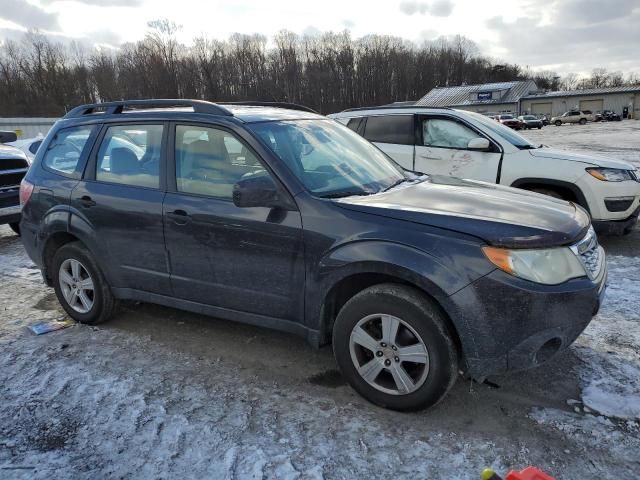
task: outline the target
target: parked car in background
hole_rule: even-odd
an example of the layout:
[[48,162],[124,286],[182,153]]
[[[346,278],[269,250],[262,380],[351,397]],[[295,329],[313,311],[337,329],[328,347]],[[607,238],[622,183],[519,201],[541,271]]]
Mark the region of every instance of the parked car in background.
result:
[[610,110],[604,110],[604,111],[600,113],[601,120],[610,121],[621,121],[622,119],[621,115],[618,114]]
[[496,120],[503,125],[516,130],[519,130],[523,128],[523,125],[521,121],[510,114],[501,114],[496,116]]
[[448,175],[511,186],[546,194],[578,204],[590,212],[594,226],[600,231],[621,234],[630,232],[640,213],[640,184],[635,167],[627,162],[588,154],[559,150],[533,143],[516,132],[480,114],[454,109],[418,107],[394,108],[379,107],[347,110],[330,116],[359,133],[375,144],[405,168],[429,174]]
[[[136,299],[300,334],[316,347],[331,342],[338,366],[353,388],[373,403],[397,410],[413,410],[437,404],[453,386],[460,371],[473,378],[532,367],[548,361],[576,339],[599,309],[607,278],[606,259],[582,207],[532,192],[436,175],[410,173],[352,130],[302,107],[242,106],[183,100],[155,100],[86,105],[73,109],[51,129],[21,186],[23,246],[71,318],[90,324],[106,321],[115,311],[119,300]],[[131,131],[142,132],[144,153],[139,159],[135,151],[125,146],[112,149],[108,161],[104,161],[113,138],[128,138]],[[487,148],[488,140],[476,138],[474,149]]]
[[543,126],[543,121],[532,115],[525,115],[517,117],[522,124],[524,129],[530,129],[534,128],[541,129]]
[[577,110],[573,110],[566,112],[562,116],[552,117],[551,123],[557,126],[561,126],[563,124],[578,124],[583,125],[590,121],[594,121],[595,119],[592,114],[588,114],[584,112]]
[[20,218],[20,200],[19,191],[21,182],[28,170],[29,166],[26,156],[21,150],[11,146],[0,144],[0,224],[8,224],[15,233],[20,234],[19,224]]
[[38,149],[41,144],[44,137],[41,135],[33,138],[16,140],[7,144],[17,148],[21,150],[26,156],[30,163],[33,159]]

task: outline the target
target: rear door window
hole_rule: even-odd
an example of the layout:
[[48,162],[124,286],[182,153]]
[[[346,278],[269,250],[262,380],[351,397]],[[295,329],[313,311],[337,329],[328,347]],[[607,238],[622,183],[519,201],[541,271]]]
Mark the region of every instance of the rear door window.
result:
[[364,126],[364,117],[360,117],[356,118],[353,118],[348,121],[347,126],[349,128],[355,132],[361,134],[362,134]]
[[156,124],[152,125],[124,125],[110,126],[107,130],[98,151],[96,166],[96,180],[104,182],[131,185],[152,188],[159,188],[159,179],[163,130],[163,125]]
[[365,138],[372,142],[407,145],[414,145],[414,119],[413,115],[381,115],[377,116],[371,116],[367,118],[365,130]]
[[89,143],[88,141],[93,131],[94,126],[82,126],[69,128],[59,130],[48,145],[43,160],[43,166],[57,173],[69,176],[73,175],[78,166],[78,163]]

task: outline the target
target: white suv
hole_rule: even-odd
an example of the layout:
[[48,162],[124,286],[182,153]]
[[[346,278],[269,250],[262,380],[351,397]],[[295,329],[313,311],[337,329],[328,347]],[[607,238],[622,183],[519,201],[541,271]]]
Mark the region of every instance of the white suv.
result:
[[432,174],[446,175],[512,186],[553,196],[577,203],[588,211],[597,230],[612,233],[629,233],[634,226],[640,213],[640,175],[632,165],[623,161],[553,149],[542,145],[536,145],[512,130],[491,119],[476,113],[445,108],[395,107],[390,106],[348,110],[329,116],[367,138],[406,169]]
[[573,110],[565,112],[563,115],[556,117],[552,117],[551,123],[557,126],[561,126],[562,124],[566,124],[577,123],[581,125],[585,124],[589,121],[594,121],[595,119],[594,115],[589,111],[584,111]]

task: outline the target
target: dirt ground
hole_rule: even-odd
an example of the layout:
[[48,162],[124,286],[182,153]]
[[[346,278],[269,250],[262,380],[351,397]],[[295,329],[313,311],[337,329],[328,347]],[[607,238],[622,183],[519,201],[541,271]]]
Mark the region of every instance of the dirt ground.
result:
[[[609,253],[610,285],[603,309],[574,346],[540,369],[491,379],[489,384],[476,384],[460,379],[444,402],[431,411],[409,414],[386,411],[363,401],[339,376],[329,348],[315,351],[296,337],[255,327],[231,323],[153,305],[127,304],[113,321],[98,327],[78,326],[36,337],[25,327],[40,320],[64,317],[52,290],[46,288],[15,235],[5,226],[0,226],[0,479],[99,478],[325,479],[398,478],[478,479],[481,469],[490,465],[500,471],[535,464],[562,479],[640,478],[640,227],[627,237],[600,239]],[[620,149],[634,142],[640,147],[640,121],[576,127],[551,127],[525,134],[548,145],[586,150],[598,146],[600,154],[617,154],[640,164],[640,153]]]

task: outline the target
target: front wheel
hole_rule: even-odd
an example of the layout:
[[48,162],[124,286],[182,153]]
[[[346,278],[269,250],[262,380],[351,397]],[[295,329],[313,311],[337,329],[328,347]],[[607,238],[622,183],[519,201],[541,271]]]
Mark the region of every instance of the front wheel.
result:
[[54,255],[52,272],[54,289],[60,303],[64,309],[74,320],[88,324],[97,324],[108,320],[116,310],[117,303],[100,269],[91,256],[90,252],[80,242],[74,242],[62,246]]
[[13,223],[9,223],[9,227],[19,236],[21,235],[20,226],[19,222],[11,222]]
[[458,351],[453,339],[454,335],[437,305],[416,289],[396,284],[381,284],[369,288],[359,293],[349,300],[339,312],[333,331],[333,347],[336,360],[341,371],[352,387],[366,399],[377,405],[396,410],[416,410],[433,406],[441,400],[454,384],[458,374]]
[[562,125],[562,122],[559,120],[558,119],[555,123],[555,125],[559,127],[560,126]]
[[587,122],[587,120],[583,118],[579,120],[579,124],[581,125],[585,125]]

